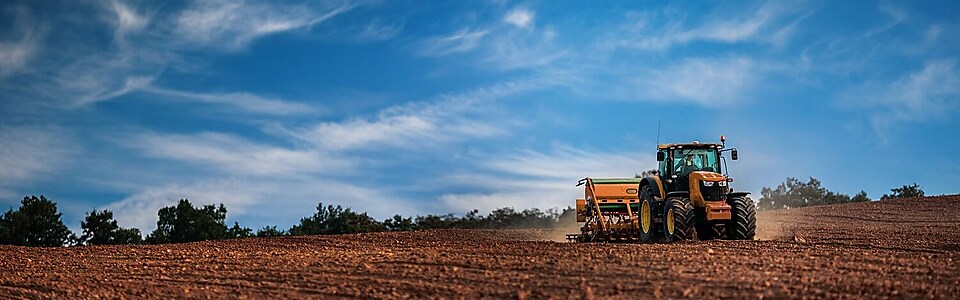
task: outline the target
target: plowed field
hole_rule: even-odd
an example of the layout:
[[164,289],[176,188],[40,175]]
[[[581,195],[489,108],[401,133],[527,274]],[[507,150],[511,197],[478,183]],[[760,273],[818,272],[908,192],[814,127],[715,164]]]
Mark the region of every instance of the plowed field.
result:
[[955,299],[960,296],[960,196],[950,196],[804,208],[759,213],[759,241],[715,241],[666,244],[576,244],[549,240],[554,236],[562,236],[563,230],[454,230],[327,236],[263,238],[153,246],[96,246],[65,248],[31,248],[0,245],[0,298],[278,298],[602,298],[672,298],[683,297],[732,298],[932,298]]

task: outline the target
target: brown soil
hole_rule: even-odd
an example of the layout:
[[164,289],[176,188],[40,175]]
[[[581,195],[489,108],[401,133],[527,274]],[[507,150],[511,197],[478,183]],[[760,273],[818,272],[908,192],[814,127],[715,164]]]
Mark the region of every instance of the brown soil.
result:
[[760,213],[759,241],[718,241],[665,244],[578,244],[530,239],[557,236],[554,231],[492,230],[451,230],[330,236],[263,238],[153,246],[97,246],[66,248],[31,248],[0,245],[0,298],[301,298],[305,297],[336,298],[667,298],[690,297],[727,298],[954,298],[960,295],[960,196],[947,196],[774,211]]

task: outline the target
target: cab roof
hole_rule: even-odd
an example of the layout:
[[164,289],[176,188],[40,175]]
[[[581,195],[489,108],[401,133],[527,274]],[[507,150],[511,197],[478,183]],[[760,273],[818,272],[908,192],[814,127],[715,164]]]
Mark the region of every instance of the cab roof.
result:
[[689,143],[683,143],[661,144],[658,145],[658,149],[681,148],[692,148],[696,149],[701,148],[715,148],[719,149],[723,148],[723,144],[713,143],[701,143],[696,141]]

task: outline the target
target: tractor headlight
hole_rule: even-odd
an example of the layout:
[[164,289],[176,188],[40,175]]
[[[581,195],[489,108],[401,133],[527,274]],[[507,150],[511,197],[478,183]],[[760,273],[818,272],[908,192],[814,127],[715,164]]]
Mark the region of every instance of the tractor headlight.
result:
[[714,184],[714,182],[707,181],[703,181],[703,185],[706,187],[712,187]]
[[718,182],[718,185],[722,187],[723,187],[727,186],[727,182],[725,181],[722,181]]

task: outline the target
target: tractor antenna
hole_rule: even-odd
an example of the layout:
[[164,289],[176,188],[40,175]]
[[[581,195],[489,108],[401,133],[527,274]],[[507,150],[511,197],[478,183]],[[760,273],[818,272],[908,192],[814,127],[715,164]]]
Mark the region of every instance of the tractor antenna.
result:
[[657,139],[657,146],[659,146],[660,133],[661,125],[661,120],[658,120],[658,124]]

